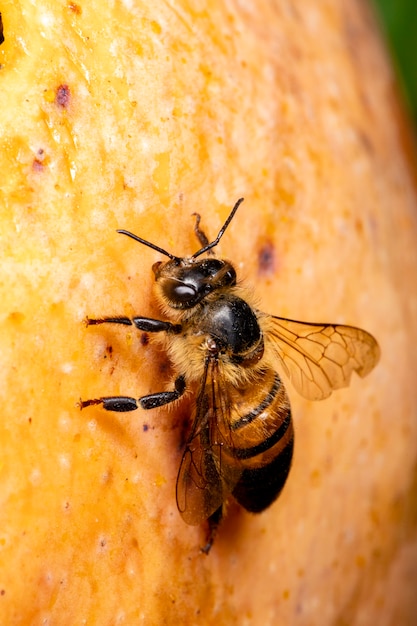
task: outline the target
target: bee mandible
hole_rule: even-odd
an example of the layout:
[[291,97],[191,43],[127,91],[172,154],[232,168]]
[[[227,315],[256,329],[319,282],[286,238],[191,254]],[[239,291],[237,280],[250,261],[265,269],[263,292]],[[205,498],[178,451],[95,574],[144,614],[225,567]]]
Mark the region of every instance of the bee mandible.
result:
[[110,324],[133,325],[139,330],[162,339],[177,375],[171,390],[159,391],[142,397],[112,396],[80,401],[80,408],[100,404],[108,411],[122,412],[140,409],[150,410],[179,400],[188,389],[196,393],[190,428],[177,479],[176,499],[179,512],[187,524],[198,525],[208,519],[209,531],[203,551],[208,554],[224,511],[224,504],[230,496],[249,512],[262,512],[277,498],[285,483],[291,466],[294,438],[290,402],[277,368],[285,373],[302,396],[315,400],[326,398],[334,390],[348,385],[353,371],[363,377],[371,371],[378,361],[380,352],[376,340],[367,332],[356,327],[334,324],[306,323],[265,314],[251,304],[252,296],[238,283],[235,268],[231,262],[215,257],[213,250],[219,243],[244,198],[239,198],[215,239],[210,242],[200,227],[200,217],[197,213],[195,231],[201,247],[191,256],[178,257],[126,230],[116,231],[158,252],[170,260],[153,264],[155,296],[167,319],[162,320],[139,316],[87,318],[87,325]]

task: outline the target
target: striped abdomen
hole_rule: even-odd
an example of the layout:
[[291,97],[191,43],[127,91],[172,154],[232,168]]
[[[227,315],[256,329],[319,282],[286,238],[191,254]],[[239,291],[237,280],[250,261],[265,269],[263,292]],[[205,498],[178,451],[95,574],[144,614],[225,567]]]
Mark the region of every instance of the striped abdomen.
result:
[[271,369],[261,370],[258,379],[240,388],[233,388],[230,394],[231,406],[230,421],[226,441],[230,441],[232,445],[222,447],[222,464],[227,463],[230,467],[239,466],[243,471],[232,493],[236,500],[248,511],[259,512],[269,506],[277,497],[284,485],[290,469],[293,449],[293,429],[290,404],[284,387],[277,373]]

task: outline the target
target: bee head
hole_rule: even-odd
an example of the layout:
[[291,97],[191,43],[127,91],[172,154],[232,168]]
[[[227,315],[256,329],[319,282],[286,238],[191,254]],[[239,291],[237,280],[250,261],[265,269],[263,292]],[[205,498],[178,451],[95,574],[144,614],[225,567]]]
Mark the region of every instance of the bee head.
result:
[[236,282],[236,272],[233,266],[228,261],[212,258],[196,260],[192,258],[175,258],[165,263],[159,262],[154,264],[152,268],[154,273],[157,286],[164,301],[171,307],[175,309],[190,309],[198,304],[211,293],[225,287],[235,286]]
[[240,198],[235,204],[231,212],[214,240],[209,242],[198,226],[200,218],[198,214],[195,231],[203,246],[190,257],[177,257],[160,247],[126,230],[117,230],[118,233],[126,235],[144,245],[157,251],[170,259],[166,262],[157,262],[152,267],[155,277],[157,288],[161,297],[171,308],[183,310],[192,308],[198,304],[210,294],[219,289],[236,285],[236,273],[234,267],[227,261],[211,257],[200,260],[196,259],[205,253],[213,254],[212,250],[219,242],[244,198]]

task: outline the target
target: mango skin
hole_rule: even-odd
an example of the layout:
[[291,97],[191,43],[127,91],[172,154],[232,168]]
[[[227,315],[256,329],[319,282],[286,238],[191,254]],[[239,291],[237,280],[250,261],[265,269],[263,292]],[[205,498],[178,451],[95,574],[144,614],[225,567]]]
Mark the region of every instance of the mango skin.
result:
[[[416,614],[417,510],[416,503],[417,409],[415,374],[417,367],[417,204],[415,164],[409,129],[396,96],[393,74],[373,18],[360,1],[326,0],[295,6],[258,0],[240,4],[177,2],[90,3],[9,1],[1,3],[5,42],[1,45],[0,170],[1,267],[0,338],[2,417],[0,424],[0,615],[4,624],[180,624],[412,625]],[[126,228],[181,256],[197,249],[191,212],[200,211],[205,232],[214,237],[236,198],[246,198],[218,253],[232,260],[265,311],[301,320],[349,323],[365,328],[377,336],[383,355],[373,374],[319,404],[301,399],[288,384],[294,417],[296,440],[294,464],[282,496],[267,512],[254,517],[232,504],[209,557],[199,554],[206,528],[185,526],[176,509],[174,491],[191,396],[172,409],[113,416],[98,407],[79,412],[77,399],[122,393],[137,396],[168,387],[173,373],[165,356],[138,333],[121,328],[84,328],[85,315],[161,315],[152,298],[152,265],[161,256],[115,234],[116,228]]]

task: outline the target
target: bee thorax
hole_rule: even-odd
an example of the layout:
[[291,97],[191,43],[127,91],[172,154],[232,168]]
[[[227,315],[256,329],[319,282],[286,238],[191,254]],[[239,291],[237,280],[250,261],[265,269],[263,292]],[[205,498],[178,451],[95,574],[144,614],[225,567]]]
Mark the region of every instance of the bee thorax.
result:
[[203,308],[202,313],[198,320],[199,332],[207,333],[209,337],[207,344],[209,351],[228,355],[232,361],[244,363],[246,358],[259,360],[263,353],[263,339],[260,327],[255,312],[245,301],[237,296],[221,296],[212,302],[208,302]]

